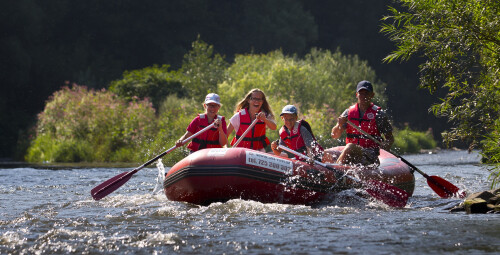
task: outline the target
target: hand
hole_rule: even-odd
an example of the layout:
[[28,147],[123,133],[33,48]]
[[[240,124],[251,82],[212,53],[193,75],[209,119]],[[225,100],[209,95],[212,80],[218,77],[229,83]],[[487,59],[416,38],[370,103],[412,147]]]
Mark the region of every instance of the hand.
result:
[[214,122],[214,127],[220,130],[221,130],[222,126],[221,124],[221,120],[217,119],[215,119]]
[[340,128],[343,128],[347,122],[348,118],[346,117],[339,117],[338,120],[338,124]]
[[265,121],[266,120],[266,116],[264,112],[261,112],[257,114],[256,117],[257,118],[262,121]]
[[180,139],[178,140],[177,140],[175,144],[177,148],[178,147],[179,147],[183,145],[182,141],[183,143],[183,141],[184,140]]
[[277,141],[273,141],[271,144],[271,148],[273,151],[277,150],[278,146],[278,142]]

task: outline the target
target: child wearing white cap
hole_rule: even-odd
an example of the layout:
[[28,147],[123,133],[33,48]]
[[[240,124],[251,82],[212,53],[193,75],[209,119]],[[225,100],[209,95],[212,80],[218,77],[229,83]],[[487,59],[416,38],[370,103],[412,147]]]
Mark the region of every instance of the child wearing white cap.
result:
[[217,114],[221,106],[219,94],[209,93],[205,98],[203,105],[205,112],[194,118],[187,128],[185,134],[176,142],[176,146],[182,146],[182,141],[186,139],[211,124],[215,123],[214,127],[208,130],[196,137],[189,143],[187,147],[190,151],[190,153],[206,148],[221,148],[227,144],[227,131],[225,117]]

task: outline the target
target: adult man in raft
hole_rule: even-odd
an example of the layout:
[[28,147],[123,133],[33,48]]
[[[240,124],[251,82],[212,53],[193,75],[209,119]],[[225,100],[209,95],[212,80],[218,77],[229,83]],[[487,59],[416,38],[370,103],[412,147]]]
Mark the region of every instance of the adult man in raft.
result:
[[345,130],[346,134],[346,145],[337,160],[338,164],[360,164],[367,165],[380,163],[378,159],[380,152],[380,146],[369,138],[364,135],[347,123],[347,119],[378,140],[382,142],[382,149],[389,150],[394,142],[394,138],[392,132],[392,127],[385,112],[378,106],[374,105],[371,101],[375,95],[372,84],[368,81],[364,80],[357,84],[356,95],[357,103],[345,110],[338,119],[338,122],[332,130],[331,135],[333,139],[338,139]]

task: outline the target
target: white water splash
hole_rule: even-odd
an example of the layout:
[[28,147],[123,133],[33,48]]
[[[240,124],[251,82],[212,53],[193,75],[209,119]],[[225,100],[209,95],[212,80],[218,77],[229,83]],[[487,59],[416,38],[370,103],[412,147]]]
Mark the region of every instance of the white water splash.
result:
[[162,191],[164,179],[165,179],[165,170],[164,166],[162,162],[162,159],[158,159],[156,165],[156,166],[158,170],[158,175],[156,180],[156,184],[154,189],[152,193],[153,196],[161,191]]

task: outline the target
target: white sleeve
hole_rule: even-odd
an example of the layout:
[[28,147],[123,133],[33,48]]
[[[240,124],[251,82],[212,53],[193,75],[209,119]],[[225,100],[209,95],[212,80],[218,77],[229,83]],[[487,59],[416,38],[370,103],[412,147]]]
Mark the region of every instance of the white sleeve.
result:
[[240,121],[240,117],[239,113],[234,114],[231,118],[230,121],[230,122],[232,125],[236,133],[239,129]]

